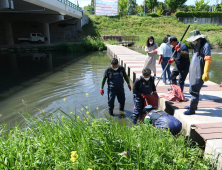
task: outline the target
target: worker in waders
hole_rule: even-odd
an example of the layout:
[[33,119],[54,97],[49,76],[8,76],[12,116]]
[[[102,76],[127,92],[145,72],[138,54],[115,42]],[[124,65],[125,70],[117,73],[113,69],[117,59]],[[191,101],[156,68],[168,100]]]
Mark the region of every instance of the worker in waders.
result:
[[183,113],[186,115],[190,115],[195,114],[195,110],[197,110],[197,108],[199,101],[199,94],[202,87],[204,83],[205,82],[209,80],[209,74],[212,62],[211,51],[211,47],[205,38],[207,36],[202,34],[197,30],[195,30],[190,33],[190,36],[186,41],[190,42],[191,47],[194,49],[194,54],[193,54],[190,66],[189,73],[189,83],[190,81],[189,91],[191,95],[191,99],[190,106],[187,106],[184,108],[189,109]]
[[158,96],[157,92],[156,91],[156,87],[154,83],[155,78],[152,76],[151,75],[151,70],[148,68],[144,68],[142,71],[142,75],[141,77],[136,79],[134,83],[133,90],[134,107],[134,111],[132,117],[134,125],[135,124],[136,124],[139,117],[141,116],[143,108],[144,108],[144,102],[147,94],[152,94],[152,93]]
[[151,106],[153,105],[147,105],[143,110],[143,114],[146,114],[146,116],[144,120],[145,124],[151,124],[155,127],[165,129],[169,129],[172,134],[175,135],[179,133],[181,131],[182,127],[182,123],[177,119],[173,116],[168,114],[163,111],[157,110],[156,109]]
[[[179,74],[179,78],[178,82],[182,92],[183,92],[184,87],[184,83],[188,74],[189,70],[190,62],[189,55],[188,46],[182,43],[179,44],[179,43],[176,37],[172,36],[170,38],[170,45],[172,48],[172,52],[176,51],[173,57],[174,59],[169,60],[168,63],[171,64],[175,61],[175,66],[171,74],[171,78],[172,84],[178,85],[177,84],[176,78]],[[170,88],[169,90],[171,90]]]
[[104,87],[106,81],[107,79],[108,89],[108,106],[109,114],[112,116],[114,116],[113,112],[114,106],[115,97],[117,96],[117,97],[119,104],[119,109],[120,111],[124,111],[125,101],[124,85],[124,81],[123,78],[124,78],[128,85],[129,90],[131,91],[131,87],[130,85],[128,76],[126,75],[125,68],[118,64],[118,60],[115,58],[114,57],[111,61],[111,66],[110,66],[105,70],[101,83],[101,87],[100,92],[102,96],[104,93],[103,87]]

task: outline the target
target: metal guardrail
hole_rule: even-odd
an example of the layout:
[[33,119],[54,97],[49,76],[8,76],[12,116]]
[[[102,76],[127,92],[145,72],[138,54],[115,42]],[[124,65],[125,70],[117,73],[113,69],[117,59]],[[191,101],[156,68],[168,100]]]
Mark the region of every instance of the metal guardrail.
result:
[[82,9],[78,6],[68,0],[57,0],[71,7],[80,11],[82,11]]

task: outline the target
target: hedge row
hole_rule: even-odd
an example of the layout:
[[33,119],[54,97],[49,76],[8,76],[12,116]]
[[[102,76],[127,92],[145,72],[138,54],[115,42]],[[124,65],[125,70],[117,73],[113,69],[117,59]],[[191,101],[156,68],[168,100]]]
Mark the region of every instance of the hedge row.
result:
[[222,12],[208,12],[202,11],[199,11],[195,12],[178,12],[174,15],[178,18],[179,17],[195,17],[199,18],[204,17],[204,18],[217,17],[222,17]]
[[161,17],[157,14],[153,13],[146,13],[146,16],[157,17]]

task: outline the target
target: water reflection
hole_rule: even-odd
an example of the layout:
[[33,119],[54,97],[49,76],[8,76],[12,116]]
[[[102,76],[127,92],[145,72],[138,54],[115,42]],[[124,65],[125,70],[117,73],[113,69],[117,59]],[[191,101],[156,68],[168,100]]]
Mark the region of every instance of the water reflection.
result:
[[[104,87],[105,95],[101,96],[99,92],[101,79],[106,68],[110,63],[110,59],[106,53],[96,52],[84,57],[84,55],[75,56],[72,54],[59,54],[55,53],[37,54],[12,55],[6,54],[0,56],[2,60],[10,59],[7,65],[1,65],[1,69],[7,71],[7,76],[2,73],[1,71],[1,79],[6,76],[7,80],[4,85],[1,84],[7,94],[14,89],[14,93],[10,96],[3,95],[3,90],[1,93],[1,102],[0,113],[1,115],[0,124],[6,123],[10,125],[21,122],[24,118],[18,113],[22,113],[26,112],[34,116],[37,116],[43,113],[47,116],[52,114],[62,116],[62,111],[65,111],[66,113],[75,112],[81,116],[79,113],[83,107],[90,106],[97,117],[100,117],[107,108],[107,85]],[[133,108],[132,91],[131,93],[125,83],[126,103],[125,109],[130,111],[126,112],[127,117],[131,115]],[[119,114],[117,101],[115,101],[115,108],[114,113]],[[99,106],[99,111],[95,109]],[[84,94],[89,93],[88,97]],[[65,102],[62,100],[66,98]]]

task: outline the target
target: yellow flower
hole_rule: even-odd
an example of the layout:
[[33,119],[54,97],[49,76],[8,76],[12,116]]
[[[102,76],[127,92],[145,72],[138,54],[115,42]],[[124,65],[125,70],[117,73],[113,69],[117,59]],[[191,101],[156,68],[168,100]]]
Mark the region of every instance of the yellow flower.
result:
[[80,109],[83,111],[84,109],[85,108]]
[[66,99],[66,98],[64,98],[63,100],[65,103]]
[[65,116],[61,116],[62,120],[64,117]]
[[89,94],[87,92],[86,94],[87,98]]
[[86,119],[89,120],[89,118]]
[[86,123],[86,121],[83,122]]
[[87,111],[86,114],[89,114],[89,111]]
[[70,112],[71,115],[73,112]]
[[86,170],[94,170],[90,168],[89,168]]
[[72,151],[71,154],[70,159],[72,162],[74,166],[75,161],[79,158],[78,157],[77,151]]
[[76,117],[79,119],[79,116]]
[[87,109],[88,107],[89,106],[84,107]]
[[60,113],[57,114],[60,115]]
[[87,130],[87,128],[84,129]]
[[98,107],[95,109],[99,110],[99,107]]

